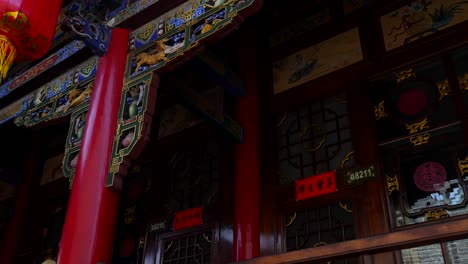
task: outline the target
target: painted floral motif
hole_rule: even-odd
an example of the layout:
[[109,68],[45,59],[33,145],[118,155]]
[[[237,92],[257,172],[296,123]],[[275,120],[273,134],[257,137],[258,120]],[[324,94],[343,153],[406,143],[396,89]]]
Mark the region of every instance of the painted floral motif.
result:
[[381,20],[387,49],[388,50],[410,42],[423,37],[426,35],[436,32],[444,28],[466,20],[467,17],[465,9],[463,7],[468,1],[445,0],[418,0],[408,5],[403,7],[394,12],[383,16]]
[[391,15],[394,17],[401,17],[401,24],[397,27],[392,28],[392,31],[388,34],[393,35],[394,31],[398,31],[400,33],[395,34],[394,37],[395,40],[405,32],[409,32],[412,34],[416,34],[423,31],[431,28],[432,22],[430,17],[427,12],[428,11],[428,7],[432,4],[432,0],[419,0],[403,8],[398,10]]
[[302,84],[353,64],[362,60],[362,52],[360,42],[358,29],[356,28],[344,32],[329,39],[297,52],[277,61],[273,65],[273,70],[274,90],[276,94]]

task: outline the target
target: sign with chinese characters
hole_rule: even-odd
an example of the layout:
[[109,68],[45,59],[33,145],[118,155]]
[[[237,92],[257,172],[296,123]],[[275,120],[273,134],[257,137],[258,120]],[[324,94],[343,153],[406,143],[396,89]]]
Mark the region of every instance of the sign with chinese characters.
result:
[[296,201],[298,201],[318,196],[334,192],[336,191],[336,171],[330,171],[302,179],[295,181],[296,187]]
[[203,223],[203,207],[201,206],[182,211],[176,212],[174,217],[173,226],[173,230],[178,230],[182,229],[196,226],[204,224]]
[[365,167],[360,167],[342,170],[339,171],[338,174],[343,176],[344,182],[345,184],[349,185],[359,183],[369,179],[377,177],[377,171],[376,166],[377,165],[373,164],[372,165]]

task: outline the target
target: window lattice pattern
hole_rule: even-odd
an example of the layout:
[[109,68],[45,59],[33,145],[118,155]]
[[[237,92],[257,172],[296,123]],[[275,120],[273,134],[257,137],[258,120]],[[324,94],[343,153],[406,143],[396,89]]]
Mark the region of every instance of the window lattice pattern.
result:
[[453,241],[445,243],[447,244],[447,246],[448,256],[451,264],[459,264],[468,263],[468,239],[464,239],[462,240]]
[[392,188],[387,183],[390,204],[393,212],[393,225],[397,227],[443,219],[460,215],[464,215],[468,213],[466,189],[466,183],[463,179],[465,161],[468,157],[463,141],[462,127],[454,126],[444,130],[439,130],[439,135],[433,135],[430,142],[418,148],[408,147],[408,143],[394,146],[390,145],[384,147],[385,165],[385,173],[388,181],[396,179],[398,188]]
[[[447,242],[439,244],[435,244],[429,245],[406,249],[401,250],[401,256],[403,264],[413,264],[417,263],[432,264],[438,264],[442,263],[449,264],[463,264],[468,263],[468,239],[462,239],[464,240],[459,240]],[[446,248],[446,251],[442,250],[442,248]]]
[[169,198],[170,196],[169,206],[171,210],[178,211],[202,205],[208,205],[213,201],[218,189],[219,167],[219,156],[220,150],[218,145],[214,143],[205,143],[185,150],[179,151],[173,156],[169,164],[170,179]]
[[432,264],[436,264],[445,263],[442,250],[440,244],[434,244],[432,245],[424,246],[407,249],[401,250],[402,259],[404,264],[412,264],[419,263]]
[[285,218],[286,240],[287,251],[291,251],[296,250],[351,240],[355,238],[354,223],[353,219],[352,206],[352,202],[341,202],[324,207],[311,209],[307,209],[303,211],[293,213]]
[[211,232],[201,232],[197,233],[192,233],[188,235],[175,239],[171,238],[163,241],[163,252],[162,263],[167,264],[202,264],[211,263],[211,246],[212,248],[211,240],[212,236]]
[[[347,155],[352,151],[351,136],[350,132],[346,101],[343,96],[337,96],[326,100],[308,105],[296,112],[290,112],[280,117],[278,121],[277,128],[279,140],[279,165],[280,183],[284,184],[309,176],[335,169],[340,168]],[[345,165],[350,166],[353,162],[352,160]]]

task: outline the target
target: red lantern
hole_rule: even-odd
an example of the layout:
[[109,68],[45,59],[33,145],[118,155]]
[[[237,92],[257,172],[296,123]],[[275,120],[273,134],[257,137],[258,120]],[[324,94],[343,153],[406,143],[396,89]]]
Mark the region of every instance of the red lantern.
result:
[[62,0],[0,0],[0,81],[5,78],[10,67],[13,62],[23,62],[38,59],[46,53],[51,45],[55,30],[58,17],[62,4]]

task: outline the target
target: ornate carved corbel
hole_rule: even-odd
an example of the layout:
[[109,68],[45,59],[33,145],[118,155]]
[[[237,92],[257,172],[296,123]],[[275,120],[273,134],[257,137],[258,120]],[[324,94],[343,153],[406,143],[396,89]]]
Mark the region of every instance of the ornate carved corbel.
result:
[[83,0],[72,3],[66,13],[66,17],[62,25],[62,29],[65,31],[71,31],[76,38],[83,41],[93,52],[96,55],[101,57],[107,53],[110,40],[111,28],[107,26],[105,22],[99,20],[96,14],[105,7],[102,1],[96,1]]

